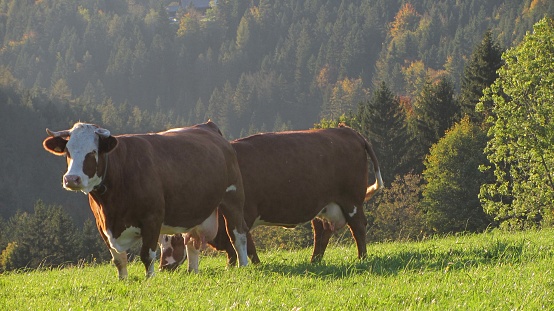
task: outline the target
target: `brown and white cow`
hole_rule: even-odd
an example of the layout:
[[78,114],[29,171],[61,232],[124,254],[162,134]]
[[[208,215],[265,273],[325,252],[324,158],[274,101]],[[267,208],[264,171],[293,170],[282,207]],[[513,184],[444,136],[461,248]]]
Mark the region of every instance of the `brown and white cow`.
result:
[[[339,128],[259,134],[233,141],[232,145],[236,151],[243,180],[245,195],[244,215],[247,226],[251,228],[262,225],[293,227],[311,220],[314,231],[314,248],[311,261],[316,262],[321,260],[333,232],[348,224],[358,247],[358,258],[366,257],[366,228],[367,222],[362,205],[384,186],[377,159],[371,145],[357,132],[344,125]],[[174,269],[184,261],[183,238],[178,235],[161,237],[162,254],[159,265],[163,269]],[[223,235],[224,229],[220,228],[215,240],[208,242],[217,249],[227,251],[230,265],[237,260],[231,251],[232,247],[227,237]],[[251,236],[248,234],[248,248],[249,256],[254,263],[259,262]],[[374,184],[368,186],[368,155],[374,168],[376,180]]]
[[90,206],[96,219],[97,227],[111,253],[120,279],[127,276],[127,250],[138,240],[142,238],[140,257],[146,269],[147,278],[153,275],[157,245],[160,234],[186,233],[187,254],[189,258],[189,270],[197,271],[199,249],[202,243],[213,239],[218,229],[218,210],[224,214],[228,238],[232,241],[241,266],[247,265],[246,242],[246,229],[243,218],[244,191],[235,151],[223,137],[214,123],[209,122],[192,127],[174,129],[158,133],[111,136],[109,131],[92,124],[76,123],[72,129],[58,132],[46,131],[50,136],[43,141],[44,148],[55,155],[66,156],[68,169],[63,178],[63,187],[68,190],[81,191],[88,195]]

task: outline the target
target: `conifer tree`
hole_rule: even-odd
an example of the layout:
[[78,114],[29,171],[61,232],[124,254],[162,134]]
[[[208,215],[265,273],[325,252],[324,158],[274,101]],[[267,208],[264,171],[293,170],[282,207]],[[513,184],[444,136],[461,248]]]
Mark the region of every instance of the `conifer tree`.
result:
[[[425,156],[428,152],[430,147],[440,139],[444,135],[446,130],[454,123],[454,118],[458,110],[455,104],[453,86],[448,78],[444,77],[434,84],[427,80],[413,107],[413,114],[410,119],[409,126],[410,133],[413,138],[411,142],[411,153],[416,163],[422,163]],[[416,168],[416,172],[421,172],[422,166]]]
[[406,156],[407,132],[405,114],[399,102],[399,99],[391,92],[386,83],[382,82],[379,87],[373,93],[369,101],[359,105],[358,111],[355,117],[356,121],[354,125],[372,144],[380,163],[380,168],[386,185],[391,183],[394,179],[395,175],[402,175],[407,172],[406,161],[405,154]]
[[[461,88],[458,103],[462,115],[469,115],[471,120],[480,123],[484,120],[484,114],[475,112],[475,106],[483,95],[483,89],[490,86],[498,77],[497,71],[503,64],[501,56],[503,51],[493,39],[490,30],[485,33],[482,41],[475,49],[471,56],[470,60],[464,68],[464,73],[461,79]],[[491,100],[484,103],[486,109],[483,113],[487,114],[492,104]]]

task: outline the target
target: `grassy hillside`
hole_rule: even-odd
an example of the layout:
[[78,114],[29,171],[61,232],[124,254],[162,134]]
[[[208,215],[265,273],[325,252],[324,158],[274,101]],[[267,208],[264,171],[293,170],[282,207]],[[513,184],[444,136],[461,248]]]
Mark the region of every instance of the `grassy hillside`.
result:
[[117,281],[115,266],[104,265],[31,272],[19,272],[0,275],[0,305],[6,310],[207,310],[245,309],[260,310],[451,310],[528,310],[551,309],[554,304],[554,277],[552,269],[554,265],[554,230],[548,230],[513,233],[494,232],[476,235],[455,236],[414,243],[393,243],[369,245],[367,260],[357,261],[355,247],[331,246],[322,264],[312,265],[308,263],[311,250],[265,252],[260,254],[263,264],[239,269],[226,269],[223,255],[202,258],[200,274],[189,274],[183,269],[170,273],[158,273],[154,278],[145,279],[143,266],[139,262],[131,263],[129,280]]

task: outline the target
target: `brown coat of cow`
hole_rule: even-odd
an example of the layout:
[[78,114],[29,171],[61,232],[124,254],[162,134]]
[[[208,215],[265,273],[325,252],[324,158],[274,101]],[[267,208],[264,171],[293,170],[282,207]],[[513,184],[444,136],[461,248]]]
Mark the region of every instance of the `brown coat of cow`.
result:
[[[111,136],[108,131],[95,125],[78,123],[70,130],[55,133],[47,130],[51,136],[43,142],[45,149],[57,155],[66,155],[68,163],[68,172],[64,175],[63,182],[66,189],[86,192],[100,233],[110,250],[120,278],[127,277],[127,261],[126,250],[142,237],[141,259],[149,276],[153,275],[153,263],[160,234],[171,234],[187,232],[187,253],[190,258],[197,257],[199,244],[205,240],[213,239],[217,230],[217,210],[225,216],[229,238],[236,247],[240,265],[246,265],[246,235],[243,217],[244,196],[241,176],[235,153],[229,142],[224,139],[215,124],[210,122],[187,128],[175,129],[159,133]],[[191,267],[189,261],[189,270],[198,270],[197,258]]]
[[[252,229],[258,225],[269,225],[293,227],[311,220],[314,231],[314,249],[311,261],[316,262],[321,260],[333,232],[348,224],[358,247],[358,258],[366,257],[366,228],[367,222],[362,204],[383,187],[377,159],[370,144],[357,132],[348,127],[342,126],[338,128],[328,129],[259,134],[233,141],[232,145],[236,151],[242,176],[245,193],[244,213],[246,225]],[[180,263],[174,261],[170,263],[165,259],[183,251],[181,242],[170,241],[171,238],[181,241],[179,236],[163,237],[166,244],[162,243],[162,257],[160,261],[161,268],[175,268]],[[230,264],[236,260],[228,239],[221,227],[215,239],[209,243],[217,249],[227,251]],[[251,237],[248,234],[248,253],[253,263],[259,262]],[[376,182],[368,187],[368,155],[374,167]],[[181,244],[180,249],[174,247]]]

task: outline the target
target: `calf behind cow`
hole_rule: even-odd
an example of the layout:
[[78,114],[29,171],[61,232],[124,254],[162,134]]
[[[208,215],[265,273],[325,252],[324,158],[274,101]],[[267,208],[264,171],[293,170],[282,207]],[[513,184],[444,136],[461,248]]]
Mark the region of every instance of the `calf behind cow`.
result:
[[[259,134],[233,141],[232,146],[236,151],[243,180],[245,195],[244,215],[247,226],[251,229],[259,225],[293,227],[311,220],[314,231],[314,248],[311,261],[316,262],[321,260],[333,232],[348,224],[357,245],[359,258],[366,257],[366,229],[367,221],[363,208],[364,201],[368,200],[383,187],[383,183],[377,159],[371,146],[360,134],[348,127],[342,126],[338,128],[329,129]],[[163,236],[161,240],[162,253],[160,264],[161,269],[173,269],[184,261],[183,238],[178,236]],[[229,238],[222,234],[224,230],[220,228],[218,235],[209,243],[217,249],[227,251],[229,263],[233,264],[236,260]],[[248,233],[248,252],[253,263],[259,262],[251,236]],[[373,166],[376,180],[372,185],[368,186],[369,157]]]
[[215,237],[218,227],[218,209],[224,216],[228,237],[233,245],[241,265],[247,265],[246,242],[246,231],[243,218],[244,191],[235,152],[214,123],[208,122],[194,127],[174,129],[159,133],[111,136],[109,131],[92,124],[77,123],[69,130],[58,132],[47,131],[50,136],[43,141],[44,148],[55,155],[66,156],[68,169],[63,178],[63,186],[68,190],[81,191],[88,195],[90,206],[96,219],[97,227],[111,253],[121,279],[127,276],[127,250],[137,241],[142,238],[140,257],[146,269],[147,277],[154,274],[154,264],[159,234],[186,233],[189,270],[197,271],[199,249],[202,243]]

